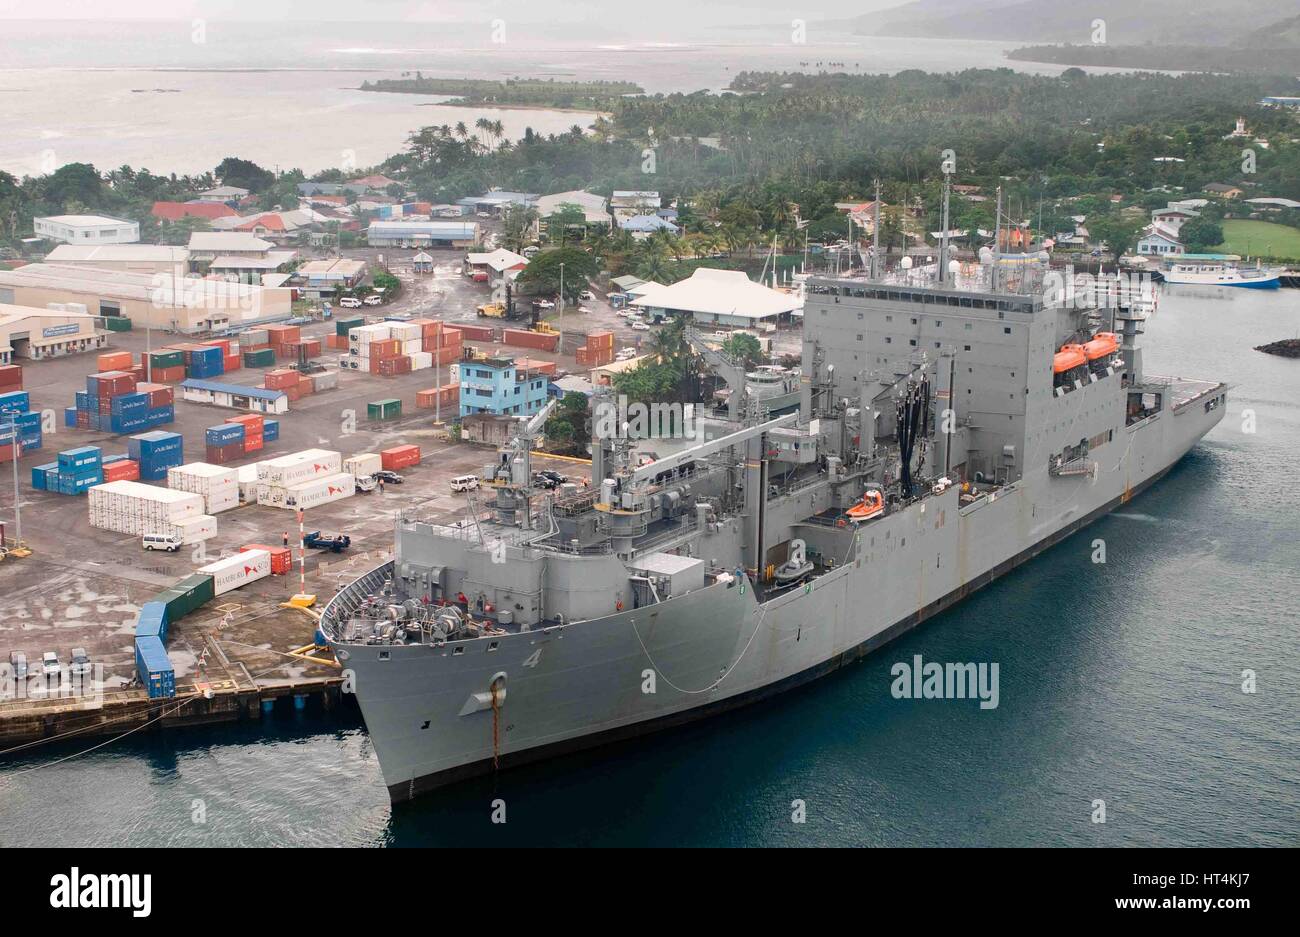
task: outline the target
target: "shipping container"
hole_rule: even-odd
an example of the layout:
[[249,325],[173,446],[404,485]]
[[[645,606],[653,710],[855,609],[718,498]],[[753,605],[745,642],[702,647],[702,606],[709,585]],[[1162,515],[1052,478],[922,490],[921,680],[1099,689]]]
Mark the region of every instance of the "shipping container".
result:
[[249,544],[239,548],[243,551],[260,550],[265,551],[270,555],[271,569],[271,575],[284,575],[290,572],[292,568],[292,551],[289,547],[277,546],[271,546],[260,544]]
[[140,478],[148,480],[160,480],[166,477],[167,471],[171,467],[183,464],[183,437],[178,433],[162,431],[156,431],[130,437],[127,441],[129,456],[140,464]]
[[339,473],[287,488],[283,507],[294,509],[308,509],[350,497],[355,494],[355,480],[351,474]]
[[271,485],[287,488],[315,479],[327,477],[341,472],[342,458],[340,452],[320,449],[311,449],[259,463],[259,480]]
[[205,430],[205,443],[209,446],[224,446],[237,441],[242,442],[245,434],[245,424],[228,422],[209,427]]
[[138,678],[147,691],[148,698],[170,698],[176,695],[174,670],[160,639],[153,637],[138,638],[135,643]]
[[381,451],[382,468],[389,471],[396,471],[420,464],[421,451],[419,446],[407,444]]
[[152,601],[162,602],[166,607],[168,623],[173,625],[182,618],[190,614],[215,597],[213,581],[211,576],[199,572],[179,581],[172,586],[153,597]]
[[212,577],[214,594],[218,596],[271,575],[271,560],[269,552],[265,550],[246,550],[200,568],[199,572]]
[[123,459],[110,463],[104,463],[103,470],[103,482],[128,481],[134,481],[139,479],[139,464],[133,460]]
[[244,351],[242,355],[243,366],[247,368],[261,368],[274,366],[275,360],[275,353],[273,349],[269,348]]
[[226,465],[239,460],[245,455],[245,444],[243,440],[237,440],[232,443],[222,446],[205,446],[205,462],[216,465]]
[[201,495],[148,485],[133,481],[115,481],[94,486],[89,489],[89,520],[92,527],[133,535],[173,533],[177,522],[204,514],[204,503]]
[[212,515],[239,506],[237,472],[231,468],[225,468],[218,464],[195,462],[169,469],[167,477],[169,488],[198,494],[203,496],[206,514]]
[[32,467],[31,472],[31,484],[34,489],[39,490],[47,490],[47,483],[46,481],[47,473],[53,471],[57,476],[58,467],[57,463],[49,463]]
[[167,617],[167,604],[156,600],[145,603],[141,608],[137,618],[135,635],[137,640],[141,638],[151,637],[165,642],[167,635],[168,618]]
[[174,526],[175,531],[179,536],[182,544],[189,545],[204,542],[216,536],[218,531],[218,519],[210,515],[203,514],[177,521]]
[[8,414],[28,412],[30,408],[30,397],[28,391],[14,390],[0,393],[0,413]]
[[0,365],[0,392],[8,392],[22,389],[23,381],[23,374],[21,366],[10,364]]
[[60,471],[75,472],[80,469],[96,468],[102,464],[102,452],[99,447],[91,446],[85,446],[58,452],[57,463]]
[[360,478],[370,476],[384,468],[380,454],[376,453],[360,453],[348,457],[343,462],[344,469],[355,477]]
[[395,419],[401,416],[401,400],[393,398],[368,403],[367,408],[368,419],[372,421],[382,421]]
[[267,443],[278,441],[279,435],[280,424],[278,420],[265,419],[263,423],[263,441]]

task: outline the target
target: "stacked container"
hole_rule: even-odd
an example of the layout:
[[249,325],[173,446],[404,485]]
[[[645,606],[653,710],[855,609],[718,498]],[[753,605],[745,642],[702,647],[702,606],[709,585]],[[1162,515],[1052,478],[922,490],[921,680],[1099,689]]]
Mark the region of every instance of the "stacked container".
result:
[[236,470],[212,464],[197,462],[170,469],[168,473],[168,486],[174,490],[198,494],[203,498],[205,512],[211,516],[239,505],[238,476]]
[[257,502],[259,481],[258,476],[259,463],[247,464],[236,468],[239,499],[241,503],[253,503]]
[[212,578],[214,596],[218,596],[271,575],[271,557],[268,551],[261,549],[252,549],[243,551],[200,568],[199,572]]
[[65,412],[65,424],[79,428],[124,434],[133,433],[173,422],[175,416],[173,391],[157,383],[141,384],[135,372],[143,370],[137,366],[131,370],[117,370],[102,372],[88,377],[85,391],[75,395],[75,413]]
[[59,452],[56,464],[56,472],[45,472],[45,490],[67,495],[79,495],[104,482],[101,450],[97,447],[88,446]]
[[204,604],[214,598],[214,590],[212,576],[196,573],[182,580],[155,596],[153,600],[161,603],[166,607],[167,621],[172,624],[196,610]]
[[267,325],[265,329],[270,347],[274,350],[277,358],[285,358],[290,356],[286,346],[301,340],[301,330],[299,326],[279,325]]
[[167,635],[168,618],[167,605],[161,601],[153,600],[143,605],[137,618],[136,629],[136,639],[152,637],[165,642]]
[[176,383],[185,379],[186,373],[184,356],[181,350],[173,348],[168,348],[148,353],[150,371],[149,376],[152,381],[164,383]]
[[304,484],[335,476],[341,473],[341,454],[335,451],[313,449],[258,463],[259,482],[256,500],[259,504],[284,507],[289,498],[289,490]]
[[125,371],[130,371],[134,365],[132,353],[128,351],[101,353],[97,357],[97,366],[100,372]]
[[224,465],[242,458],[245,451],[245,426],[241,423],[224,423],[209,428],[205,431],[206,461],[215,465]]
[[166,477],[169,468],[183,464],[183,438],[179,433],[160,431],[155,431],[128,438],[128,455],[139,464],[140,478],[146,480],[160,480]]
[[279,440],[280,432],[280,424],[278,420],[268,419],[264,419],[262,424],[264,444],[274,442]]
[[261,450],[264,445],[264,418],[259,414],[247,414],[239,416],[227,418],[224,423],[237,423],[244,426],[244,443],[243,450],[244,454],[250,454]]
[[[136,535],[152,534],[177,536],[184,543],[197,543],[216,534],[216,519],[204,514],[203,496],[193,493],[160,488],[131,481],[118,481],[89,488],[89,516],[91,526],[120,533]],[[206,519],[198,523],[192,522],[201,518]]]
[[10,390],[0,393],[0,463],[11,461],[24,452],[40,449],[43,445],[42,414],[30,411],[30,400],[28,392],[20,390]]
[[615,352],[613,332],[603,330],[588,333],[586,344],[576,349],[576,358],[578,363],[590,367],[597,367],[609,363],[614,360]]
[[353,496],[356,490],[355,479],[350,473],[337,473],[288,488],[285,494],[284,503],[277,506],[296,510],[301,509],[305,510]]
[[247,368],[261,368],[274,366],[275,360],[275,352],[271,347],[243,351],[242,356],[243,366]]
[[557,350],[559,337],[558,333],[540,332],[529,330],[507,328],[503,330],[502,342],[507,345],[530,348],[552,352]]

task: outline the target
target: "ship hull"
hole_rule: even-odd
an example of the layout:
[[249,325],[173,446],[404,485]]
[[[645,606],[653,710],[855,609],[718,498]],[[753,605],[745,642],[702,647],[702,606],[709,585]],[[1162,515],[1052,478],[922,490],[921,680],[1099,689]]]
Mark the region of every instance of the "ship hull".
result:
[[1160,480],[1172,469],[1172,465],[1130,492],[1129,496],[1121,496],[1047,539],[1004,562],[978,579],[949,593],[915,614],[895,622],[882,631],[828,660],[771,684],[721,700],[661,717],[523,750],[503,753],[496,759],[488,758],[388,785],[390,799],[395,805],[443,787],[502,770],[633,739],[725,713],[806,685],[874,652],[1107,514]]
[[[801,686],[873,651],[1081,529],[1156,482],[1223,416],[1223,407],[1190,406],[1182,413],[1166,413],[1104,449],[1090,478],[1050,478],[1041,473],[975,505],[959,506],[957,488],[866,524],[857,532],[859,558],[760,605],[748,581],[718,583],[659,604],[595,619],[473,642],[465,649],[412,645],[384,648],[336,644],[354,674],[358,699],[393,802],[480,774],[635,737],[715,715]],[[506,691],[497,708],[483,702],[495,679],[502,678]]]

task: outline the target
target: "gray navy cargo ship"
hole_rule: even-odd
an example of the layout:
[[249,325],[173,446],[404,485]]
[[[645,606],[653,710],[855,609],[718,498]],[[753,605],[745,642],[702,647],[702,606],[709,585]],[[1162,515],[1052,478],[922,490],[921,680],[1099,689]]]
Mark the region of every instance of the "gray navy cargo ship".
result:
[[[489,505],[458,523],[437,525],[410,513],[395,520],[395,557],[341,590],[323,610],[320,630],[348,671],[394,803],[459,779],[700,719],[799,686],[869,653],[1112,510],[1157,481],[1225,414],[1224,383],[1145,374],[1140,345],[1146,311],[1121,296],[1067,302],[1042,263],[987,255],[979,265],[939,264],[860,277],[808,279],[797,412],[773,413],[737,366],[694,334],[691,341],[730,386],[728,422],[714,425],[670,454],[643,465],[622,425],[593,442],[591,487],[533,488],[529,451],[547,413],[532,418],[486,471]],[[593,410],[614,403],[598,392]]]

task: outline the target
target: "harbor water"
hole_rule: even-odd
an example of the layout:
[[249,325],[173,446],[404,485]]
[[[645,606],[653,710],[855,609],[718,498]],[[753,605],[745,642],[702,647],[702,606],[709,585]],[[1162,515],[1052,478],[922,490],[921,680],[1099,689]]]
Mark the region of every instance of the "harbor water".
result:
[[[1300,490],[1292,465],[1300,446],[1300,362],[1261,354],[1253,346],[1300,334],[1300,297],[1291,292],[1166,288],[1145,339],[1147,372],[1231,381],[1227,416],[1162,482],[1112,514],[859,663],[799,690],[737,712],[631,742],[502,773],[390,808],[377,762],[354,706],[325,712],[279,708],[261,722],[131,736],[100,747],[101,739],[38,746],[0,759],[0,846],[48,844],[160,846],[235,845],[794,845],[1293,846],[1300,826],[1300,661],[1297,619],[1300,608]],[[891,696],[891,667],[919,655],[926,661],[997,663],[999,706],[982,710],[976,700],[907,700]],[[1093,562],[1104,540],[1105,563]]]

